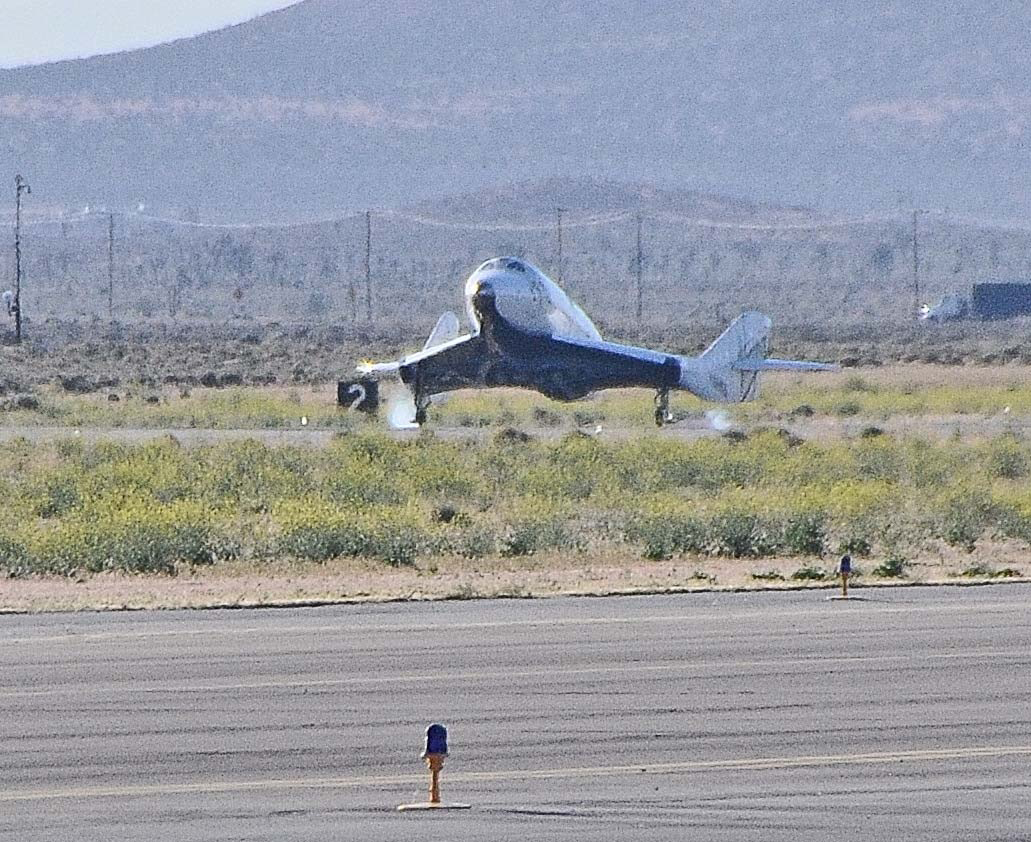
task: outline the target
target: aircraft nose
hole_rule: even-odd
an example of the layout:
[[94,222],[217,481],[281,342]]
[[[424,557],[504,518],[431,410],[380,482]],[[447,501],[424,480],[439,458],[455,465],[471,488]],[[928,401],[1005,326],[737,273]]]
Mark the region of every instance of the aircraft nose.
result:
[[472,310],[476,313],[476,321],[482,326],[488,322],[496,311],[497,307],[496,293],[493,284],[488,281],[479,281],[470,302]]

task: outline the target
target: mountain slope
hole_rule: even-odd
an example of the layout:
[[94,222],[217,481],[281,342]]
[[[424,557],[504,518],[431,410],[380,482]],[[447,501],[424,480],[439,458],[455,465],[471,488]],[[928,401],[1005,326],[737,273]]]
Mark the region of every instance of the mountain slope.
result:
[[296,6],[220,32],[132,53],[0,72],[0,130],[8,143],[3,158],[31,178],[39,202],[196,208],[204,217],[293,218],[340,209],[396,205],[501,183],[566,175],[590,175],[696,188],[769,201],[851,210],[921,203],[991,216],[1031,212],[1026,152],[1031,114],[1031,53],[1024,42],[1031,11],[995,0],[950,4],[948,10],[895,0],[873,0],[868,4],[772,4],[764,2],[626,2],[503,0],[486,5],[468,0],[385,0],[371,5],[349,0],[309,0]]

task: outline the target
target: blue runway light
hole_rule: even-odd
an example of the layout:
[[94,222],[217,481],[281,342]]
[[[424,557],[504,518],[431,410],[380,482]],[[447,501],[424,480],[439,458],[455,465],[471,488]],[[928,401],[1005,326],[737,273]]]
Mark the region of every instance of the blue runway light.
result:
[[852,570],[850,554],[841,556],[839,570],[841,581],[843,599],[848,599],[848,588],[849,580]]
[[426,742],[423,757],[434,755],[448,755],[447,736],[447,730],[443,725],[437,724],[431,724],[426,730]]
[[448,802],[442,802],[440,795],[440,775],[445,762],[445,758],[448,754],[447,729],[442,725],[436,723],[427,726],[425,748],[421,756],[425,759],[426,765],[430,772],[429,801],[421,803],[399,805],[398,811],[427,810],[470,809],[470,804]]

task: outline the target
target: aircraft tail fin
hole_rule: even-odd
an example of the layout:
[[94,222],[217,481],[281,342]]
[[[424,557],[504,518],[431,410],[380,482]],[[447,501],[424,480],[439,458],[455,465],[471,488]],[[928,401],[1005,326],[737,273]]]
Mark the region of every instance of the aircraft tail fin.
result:
[[701,358],[711,364],[727,366],[743,360],[763,360],[766,355],[772,323],[768,317],[761,313],[752,311],[744,313],[737,317],[711,345],[702,353]]
[[754,400],[760,395],[760,372],[768,370],[804,370],[809,371],[836,370],[837,366],[817,362],[771,359],[767,357],[772,322],[768,317],[758,312],[746,312],[734,320],[720,336],[696,359],[682,361],[682,386],[705,399],[720,402],[742,402]]
[[722,402],[740,402],[756,399],[759,393],[759,372],[742,370],[736,366],[742,362],[757,364],[765,359],[772,324],[769,318],[759,312],[746,312],[735,319],[726,329],[702,354],[697,360],[697,377],[691,390],[705,399]]
[[434,328],[431,332],[424,346],[423,350],[427,350],[459,337],[460,325],[457,315],[449,311],[445,311],[439,318]]

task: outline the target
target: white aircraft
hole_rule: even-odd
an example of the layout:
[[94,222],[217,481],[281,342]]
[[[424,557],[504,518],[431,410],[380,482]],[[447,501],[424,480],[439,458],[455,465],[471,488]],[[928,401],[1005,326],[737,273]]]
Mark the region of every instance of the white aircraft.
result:
[[[743,312],[699,357],[688,357],[605,341],[589,317],[545,274],[528,262],[511,256],[484,261],[469,277],[465,285],[466,308],[472,331],[461,336],[458,318],[450,312],[442,314],[422,351],[392,362],[360,364],[356,370],[374,380],[385,374],[398,374],[415,399],[415,423],[423,425],[432,396],[462,388],[509,386],[533,389],[555,400],[572,401],[604,388],[645,387],[656,389],[655,421],[660,426],[672,420],[668,395],[673,388],[687,391],[706,400],[727,403],[753,400],[759,395],[759,377],[763,370],[835,371],[833,364],[766,358],[771,320],[760,312]],[[349,396],[374,397],[368,409],[375,409],[375,391],[369,381],[339,384],[340,403],[359,404]]]
[[965,296],[959,293],[948,293],[935,305],[923,304],[920,309],[919,320],[935,322],[949,321],[964,318],[969,310],[969,304]]

